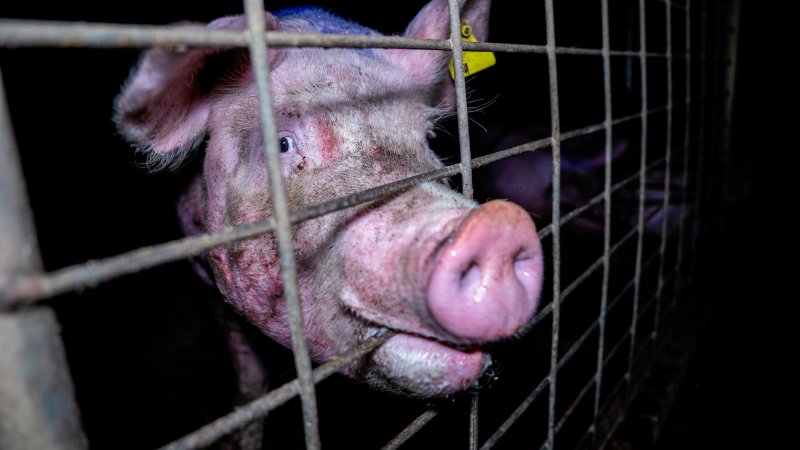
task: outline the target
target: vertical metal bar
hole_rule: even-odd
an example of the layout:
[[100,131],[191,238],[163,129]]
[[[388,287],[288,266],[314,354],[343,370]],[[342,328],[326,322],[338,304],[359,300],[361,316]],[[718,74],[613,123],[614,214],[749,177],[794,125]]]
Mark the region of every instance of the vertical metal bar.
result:
[[551,367],[549,378],[549,412],[547,446],[550,450],[554,449],[555,429],[556,380],[558,369],[559,331],[560,319],[560,264],[560,177],[561,173],[560,162],[560,121],[555,43],[554,18],[553,0],[545,0],[547,52],[549,75],[549,81],[553,175],[552,184],[552,247],[553,269],[552,320]]
[[644,221],[645,211],[644,207],[646,183],[647,140],[648,124],[648,115],[646,114],[648,106],[647,89],[646,29],[646,17],[645,0],[639,0],[640,42],[640,69],[642,106],[641,115],[641,142],[639,202],[638,233],[635,274],[633,308],[633,312],[630,330],[631,339],[630,343],[628,367],[624,377],[630,385],[635,355],[636,334],[638,321],[638,310],[641,291],[642,260],[644,233]]
[[273,110],[273,103],[269,76],[268,57],[265,36],[266,29],[263,0],[243,0],[250,33],[250,55],[258,92],[261,123],[275,220],[284,291],[292,337],[292,345],[299,384],[303,415],[306,449],[318,449],[320,445],[318,430],[318,419],[314,386],[310,361],[304,329],[302,310],[297,285],[294,252],[290,225],[288,204],[284,185]]
[[668,238],[670,187],[671,181],[671,158],[673,115],[673,81],[672,74],[673,70],[672,43],[672,7],[669,3],[665,3],[666,21],[666,36],[667,92],[666,143],[664,189],[662,212],[661,242],[659,250],[660,258],[655,310],[654,326],[650,336],[653,341],[657,341],[660,324],[664,281],[664,271],[666,247]]
[[685,52],[686,56],[685,61],[686,67],[685,90],[685,118],[683,152],[682,195],[679,218],[679,224],[677,253],[675,270],[676,272],[676,278],[672,304],[676,303],[678,294],[682,291],[683,273],[682,266],[684,254],[684,238],[686,217],[687,213],[686,208],[686,204],[688,201],[689,152],[690,148],[691,124],[691,35],[691,0],[687,0],[685,12],[685,25],[686,29],[685,44]]
[[608,0],[601,0],[602,26],[602,40],[604,84],[605,128],[605,170],[604,203],[604,243],[601,303],[598,321],[598,347],[593,418],[592,430],[596,432],[599,410],[602,385],[603,363],[605,356],[605,325],[608,308],[608,290],[610,269],[611,214],[612,148],[613,142],[611,82],[610,77],[610,49]]
[[698,246],[699,235],[703,232],[702,214],[701,214],[703,186],[704,158],[707,151],[705,146],[707,106],[709,99],[707,88],[707,67],[709,63],[708,54],[708,1],[704,0],[701,15],[702,22],[701,37],[701,58],[700,105],[700,114],[698,126],[697,165],[697,170],[695,192],[695,196],[692,215],[695,228],[692,235],[691,247],[694,253],[690,272],[690,276],[694,277],[696,273],[696,269],[701,256]]
[[[469,127],[464,74],[463,70],[454,70],[457,106],[457,115],[459,134],[460,156],[463,194],[469,198],[473,198],[473,186],[471,160],[471,153],[469,137]],[[461,38],[461,30],[458,0],[448,0],[450,25],[450,40],[452,48],[454,68],[464,68]]]
[[[727,18],[727,23],[725,28],[728,33],[724,62],[726,66],[724,89],[724,109],[722,118],[723,122],[721,151],[723,155],[723,178],[721,183],[723,196],[730,196],[730,174],[732,165],[730,147],[730,140],[732,132],[733,106],[735,89],[738,41],[738,29],[741,6],[741,0],[732,0]],[[721,242],[728,242],[725,233],[727,229],[728,207],[727,199],[723,197],[722,202],[724,210],[720,217],[722,223],[721,229]]]
[[469,446],[470,450],[477,450],[479,442],[478,427],[479,399],[479,393],[475,392],[471,394],[470,413],[470,437]]
[[[80,449],[88,447],[81,427],[79,411],[75,401],[58,323],[54,313],[49,307],[37,307],[15,312],[0,312],[0,448],[17,449],[31,448]],[[0,278],[41,272],[42,266],[34,227],[7,106],[2,74],[0,74]]]

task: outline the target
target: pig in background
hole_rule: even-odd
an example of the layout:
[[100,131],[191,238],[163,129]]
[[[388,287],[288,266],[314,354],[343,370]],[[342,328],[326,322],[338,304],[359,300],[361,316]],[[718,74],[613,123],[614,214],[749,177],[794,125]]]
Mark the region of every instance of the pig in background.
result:
[[[507,201],[493,201],[480,206],[436,182],[430,182],[391,198],[294,225],[299,287],[308,344],[313,361],[321,363],[355,346],[384,326],[399,331],[376,351],[342,371],[350,377],[365,380],[377,388],[422,397],[446,396],[475,385],[491,361],[484,344],[520,335],[536,309],[542,284],[543,257],[535,226],[526,212]],[[446,71],[450,55],[439,51],[323,49],[274,49],[269,55],[283,172],[292,209],[307,206],[443,167],[426,143],[438,119],[455,106],[453,88]],[[157,48],[145,53],[116,103],[115,119],[122,134],[144,152],[154,170],[177,165],[206,138],[203,168],[180,198],[178,210],[185,233],[220,232],[224,227],[262,220],[272,213],[254,80],[246,52],[197,49],[180,52]],[[203,258],[225,299],[249,322],[282,345],[291,343],[275,238],[271,234],[210,251]],[[373,31],[316,8],[303,7],[265,15],[269,30],[374,35]],[[405,36],[439,39],[448,37],[447,1],[434,0],[409,24]],[[263,377],[243,339],[231,337],[245,397],[259,395]],[[479,40],[486,39],[490,1],[477,0],[464,4],[461,14]],[[214,29],[245,29],[244,16],[221,18],[207,25]]]

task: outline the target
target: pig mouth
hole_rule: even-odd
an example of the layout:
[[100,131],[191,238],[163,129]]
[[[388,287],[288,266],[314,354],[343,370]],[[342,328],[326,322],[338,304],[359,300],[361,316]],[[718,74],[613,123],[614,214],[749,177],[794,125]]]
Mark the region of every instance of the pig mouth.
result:
[[[482,375],[491,364],[491,357],[478,347],[460,348],[430,338],[399,331],[374,352],[371,357],[373,370],[367,377],[372,383],[383,389],[417,397],[427,398],[448,396],[472,387],[477,387]],[[377,331],[377,327],[371,327],[371,331]]]

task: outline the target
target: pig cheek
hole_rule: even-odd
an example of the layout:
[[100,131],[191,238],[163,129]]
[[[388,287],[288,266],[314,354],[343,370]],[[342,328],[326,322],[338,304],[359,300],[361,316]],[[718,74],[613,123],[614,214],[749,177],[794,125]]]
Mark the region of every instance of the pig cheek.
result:
[[268,250],[260,252],[258,247],[269,248],[268,246],[259,246],[258,241],[233,244],[229,249],[219,248],[212,249],[209,254],[209,258],[216,277],[218,286],[225,297],[242,313],[253,323],[263,329],[275,329],[280,328],[271,322],[278,320],[283,315],[275,305],[279,304],[283,294],[283,286],[276,255]]

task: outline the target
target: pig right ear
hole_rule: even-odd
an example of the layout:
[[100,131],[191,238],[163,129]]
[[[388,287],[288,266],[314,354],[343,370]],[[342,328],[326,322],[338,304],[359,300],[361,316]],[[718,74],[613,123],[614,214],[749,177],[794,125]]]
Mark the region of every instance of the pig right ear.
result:
[[[153,171],[177,166],[192,150],[200,145],[206,134],[212,95],[218,87],[234,85],[251,78],[248,49],[192,49],[185,51],[177,51],[164,48],[154,48],[145,52],[115,102],[114,121],[122,135],[146,154],[148,165]],[[218,19],[208,24],[210,29],[242,30],[247,28],[245,16],[233,16]],[[283,51],[270,49],[270,65],[274,68],[282,57]],[[277,19],[269,13],[265,13],[268,30],[277,30],[279,26]],[[202,24],[186,24],[190,28],[202,27]]]
[[[455,107],[455,90],[447,68],[452,56],[450,52],[433,50],[390,49],[385,51],[385,55],[393,64],[406,72],[420,85],[428,88],[432,96],[431,101],[433,105],[446,110]],[[417,15],[407,27],[404,37],[444,40],[450,37],[448,0],[431,0]],[[460,14],[461,20],[469,24],[477,41],[483,41],[487,38],[490,6],[490,0],[459,0]]]

